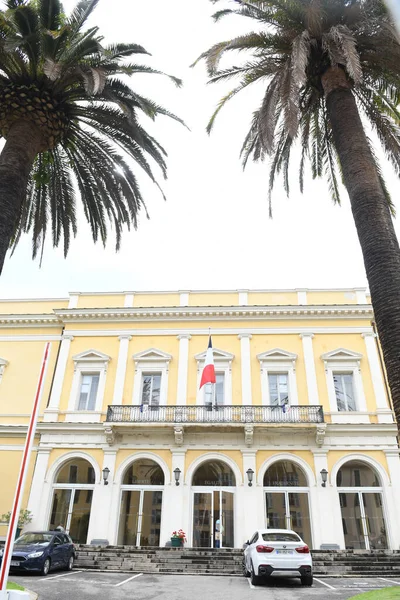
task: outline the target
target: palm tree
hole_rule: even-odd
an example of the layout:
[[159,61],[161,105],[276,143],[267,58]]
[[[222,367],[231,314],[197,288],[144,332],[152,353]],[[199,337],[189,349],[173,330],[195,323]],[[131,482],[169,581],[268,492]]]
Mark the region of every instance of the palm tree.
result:
[[[226,102],[253,83],[260,82],[265,86],[261,106],[254,112],[250,129],[242,147],[244,166],[249,159],[259,161],[270,155],[271,161],[269,186],[270,201],[276,175],[282,172],[285,189],[289,193],[289,165],[293,156],[292,149],[298,145],[300,187],[302,191],[306,164],[310,163],[313,177],[327,177],[333,199],[339,203],[338,175],[342,177],[350,198],[352,211],[361,246],[396,416],[400,425],[400,251],[392,220],[393,207],[378,161],[364,126],[369,122],[396,174],[400,176],[400,74],[400,48],[394,27],[382,0],[229,0],[234,7],[221,9],[214,16],[215,21],[232,14],[249,18],[256,26],[257,31],[215,45],[199,57],[206,60],[210,81],[214,83],[239,78],[238,85],[221,100],[208,126],[210,132],[215,118]],[[219,69],[220,59],[230,51],[245,53],[248,59],[238,66]]]
[[[165,150],[140,124],[139,118],[142,114],[154,119],[158,114],[180,120],[158,104],[134,91],[124,81],[124,76],[160,73],[147,66],[127,61],[132,56],[148,54],[142,46],[133,43],[104,45],[96,27],[84,27],[99,0],[80,0],[69,17],[65,16],[60,0],[6,0],[6,9],[0,11],[0,135],[7,140],[0,156],[0,272],[10,243],[16,245],[22,232],[33,231],[33,256],[43,245],[47,229],[51,228],[53,245],[57,247],[62,239],[66,255],[72,234],[77,232],[76,203],[76,188],[83,205],[84,214],[90,225],[94,241],[106,242],[108,220],[114,227],[118,250],[123,225],[136,227],[138,211],[145,207],[136,176],[129,165],[131,159],[155,182],[151,161],[166,175]],[[181,84],[179,79],[171,77],[177,86]]]

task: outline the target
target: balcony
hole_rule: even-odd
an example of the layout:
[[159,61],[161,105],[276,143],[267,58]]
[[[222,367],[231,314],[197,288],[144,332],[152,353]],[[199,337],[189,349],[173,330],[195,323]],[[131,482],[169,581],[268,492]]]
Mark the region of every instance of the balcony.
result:
[[199,405],[142,406],[122,405],[113,405],[108,407],[106,423],[113,423],[186,424],[192,425],[199,424],[229,424],[233,425],[248,424],[317,424],[324,423],[324,415],[322,406],[316,405],[293,406],[287,407],[285,411],[281,406],[239,405],[219,407]]

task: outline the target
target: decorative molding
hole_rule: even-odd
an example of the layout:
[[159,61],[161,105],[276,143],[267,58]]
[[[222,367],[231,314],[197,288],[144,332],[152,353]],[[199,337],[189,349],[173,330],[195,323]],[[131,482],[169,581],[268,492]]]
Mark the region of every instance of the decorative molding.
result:
[[174,436],[175,444],[178,446],[182,446],[184,441],[184,430],[183,426],[177,426],[174,426]]
[[106,369],[111,358],[110,356],[99,351],[92,349],[88,349],[90,350],[85,351],[73,356],[72,358],[74,362],[75,368],[81,363],[85,364],[86,363],[103,363],[103,368]]
[[115,429],[110,425],[108,425],[110,424],[104,425],[104,432],[107,444],[111,446],[115,445],[120,439],[120,434],[116,433]]
[[5,314],[0,316],[0,328],[15,327],[23,328],[40,327],[62,327],[62,321],[59,315],[51,314],[23,315],[9,315]]
[[[301,306],[297,305],[283,306],[266,306],[187,307],[159,308],[129,308],[91,309],[54,309],[55,316],[46,316],[53,322],[77,322],[84,321],[88,322],[105,321],[124,322],[135,321],[139,322],[154,321],[222,320],[227,321],[248,319],[253,320],[279,320],[308,319],[317,317],[325,319],[373,319],[373,311],[371,306],[361,305],[337,305],[333,306],[317,305]],[[11,320],[12,325],[22,317],[13,315],[0,318],[0,325]],[[29,321],[39,317],[30,315],[21,318]]]
[[[235,356],[235,355],[226,351],[221,350],[217,348],[213,348],[213,355],[214,363],[218,364],[224,362],[229,364],[229,368],[231,368],[231,364]],[[197,366],[198,372],[203,367],[202,363],[204,362],[206,355],[206,351],[196,354],[194,357],[197,362]]]
[[123,334],[118,336],[119,341],[126,340],[131,341],[131,340],[133,336],[129,334]]
[[317,446],[321,447],[324,443],[326,432],[327,427],[326,424],[322,424],[317,426],[316,431],[316,442]]
[[260,363],[261,371],[261,383],[262,401],[263,405],[270,405],[269,378],[269,372],[273,373],[280,372],[288,374],[289,396],[289,405],[298,405],[298,398],[296,376],[295,377],[297,354],[292,353],[279,348],[274,349],[258,354],[257,357]]
[[291,362],[295,369],[295,363],[299,355],[284,350],[280,348],[274,348],[274,349],[258,354],[257,357],[263,368],[264,363],[278,362],[277,363],[287,362],[285,363]]
[[249,447],[253,445],[254,437],[254,426],[252,425],[245,425],[244,429],[245,445]]
[[0,358],[0,384],[2,379],[4,371],[7,365],[9,364],[8,361],[2,358]]
[[168,363],[172,360],[173,356],[160,350],[155,348],[151,348],[146,350],[145,350],[135,354],[132,357],[135,363],[146,362],[159,362]]
[[[228,405],[232,405],[232,362],[235,357],[235,355],[217,348],[213,348],[213,355],[215,368],[216,372],[223,372],[225,377],[224,403]],[[196,396],[196,401],[197,405],[203,405],[205,400],[204,396],[205,392],[205,388],[200,389],[200,385],[201,375],[206,355],[206,351],[204,351],[195,355],[194,358],[197,362],[197,382],[196,387],[197,391]]]
[[154,373],[161,372],[160,405],[165,405],[167,402],[169,364],[173,357],[169,354],[156,348],[150,348],[133,355],[133,359],[135,363],[135,376],[133,388],[133,397],[132,401],[133,405],[141,405],[142,381],[142,376],[146,373]]

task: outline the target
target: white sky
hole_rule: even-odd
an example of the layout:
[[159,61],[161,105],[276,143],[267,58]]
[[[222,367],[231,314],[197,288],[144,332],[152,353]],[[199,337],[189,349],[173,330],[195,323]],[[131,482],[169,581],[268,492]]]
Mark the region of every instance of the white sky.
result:
[[[87,224],[81,219],[79,233],[65,261],[61,249],[55,251],[48,243],[42,266],[31,260],[31,237],[26,235],[12,258],[7,260],[0,281],[0,297],[30,297],[66,295],[69,291],[254,288],[333,287],[361,286],[366,284],[363,263],[346,193],[341,208],[332,205],[325,183],[308,181],[304,197],[299,193],[295,171],[289,201],[278,183],[274,196],[274,219],[269,221],[266,189],[268,177],[267,165],[250,165],[243,174],[238,154],[253,111],[258,106],[262,87],[236,97],[221,114],[210,138],[204,130],[214,107],[226,89],[223,85],[207,86],[205,69],[203,63],[192,70],[189,66],[200,53],[214,43],[251,30],[251,20],[226,19],[216,26],[210,18],[216,7],[208,0],[101,0],[93,18],[108,42],[121,41],[140,43],[153,54],[148,64],[184,79],[185,86],[179,90],[168,81],[156,76],[140,76],[130,80],[133,85],[183,118],[190,128],[190,132],[175,122],[162,118],[149,127],[168,150],[169,177],[164,187],[169,201],[164,203],[157,189],[143,179],[142,185],[151,219],[141,218],[138,232],[125,233],[121,251],[116,254],[111,240],[105,251],[100,244],[94,245]],[[389,170],[390,186],[395,198],[398,184]],[[67,13],[76,2],[63,0]]]

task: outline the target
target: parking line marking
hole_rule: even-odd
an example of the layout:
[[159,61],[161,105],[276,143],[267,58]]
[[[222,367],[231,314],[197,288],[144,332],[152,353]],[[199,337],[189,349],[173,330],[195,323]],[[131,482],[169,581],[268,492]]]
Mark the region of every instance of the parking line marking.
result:
[[71,572],[63,574],[50,577],[46,577],[39,580],[40,581],[46,581],[54,579],[63,577],[68,576],[74,575],[83,572],[81,571],[75,571]]
[[115,584],[115,587],[121,586],[126,583],[142,575],[143,575],[143,573],[139,573],[117,584]]
[[381,580],[396,584],[396,585],[400,585],[400,582],[397,582],[389,579],[383,578],[378,578]]
[[251,589],[257,589],[256,586],[254,586],[251,582],[250,578],[247,578],[247,580]]
[[322,584],[330,589],[334,590],[338,589],[334,587],[321,580],[314,577],[314,580]]

